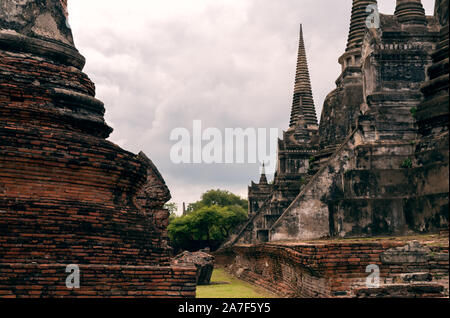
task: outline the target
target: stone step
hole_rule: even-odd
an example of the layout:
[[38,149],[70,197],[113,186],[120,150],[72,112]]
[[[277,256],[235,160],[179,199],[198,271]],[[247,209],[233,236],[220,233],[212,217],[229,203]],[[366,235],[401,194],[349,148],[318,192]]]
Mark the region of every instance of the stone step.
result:
[[385,129],[373,128],[364,130],[364,137],[366,141],[407,141],[414,140],[418,137],[417,129],[414,128],[402,127],[402,129]]
[[[360,122],[360,126],[361,126],[366,140],[389,141],[414,140],[417,136],[417,127],[414,120],[396,121],[394,115],[390,116],[387,116],[381,120],[379,120],[368,122]],[[412,118],[412,114],[408,116]]]
[[428,272],[419,272],[415,273],[408,273],[399,275],[395,277],[394,278],[394,283],[399,283],[420,282],[430,282],[434,279],[433,278],[432,274]]
[[408,123],[412,124],[415,122],[413,112],[414,114],[414,106],[409,106],[407,107],[385,107],[379,108],[378,112],[374,114],[363,115],[359,116],[360,123],[367,121],[369,121],[376,124],[386,122],[392,121],[393,124],[402,123]]
[[394,284],[382,285],[377,288],[359,288],[355,289],[355,296],[362,298],[425,298],[435,298],[446,297],[445,290],[444,286],[440,284],[434,283],[411,283],[409,284]]
[[406,131],[411,131],[415,132],[417,131],[417,127],[414,123],[404,122],[392,122],[388,120],[387,121],[374,123],[376,124],[371,123],[371,125],[364,125],[364,131],[373,131],[375,130],[379,132],[390,132],[390,133],[398,131],[398,132],[403,131],[408,132]]

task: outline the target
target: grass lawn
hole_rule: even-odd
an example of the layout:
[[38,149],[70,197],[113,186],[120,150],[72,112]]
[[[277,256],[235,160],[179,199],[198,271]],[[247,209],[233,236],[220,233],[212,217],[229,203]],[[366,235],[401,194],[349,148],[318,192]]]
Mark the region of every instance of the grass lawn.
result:
[[235,278],[222,269],[214,269],[211,280],[211,285],[201,286],[197,286],[197,298],[274,298],[276,296],[267,292],[262,289]]

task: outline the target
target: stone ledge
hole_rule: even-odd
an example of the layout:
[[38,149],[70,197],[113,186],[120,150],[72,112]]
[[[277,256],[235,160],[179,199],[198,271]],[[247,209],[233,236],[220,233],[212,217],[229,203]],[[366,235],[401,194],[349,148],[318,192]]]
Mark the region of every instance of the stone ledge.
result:
[[78,108],[81,103],[83,107],[100,115],[104,115],[105,112],[104,103],[94,97],[66,89],[58,88],[54,88],[53,91],[54,97],[61,100],[77,103]]
[[29,37],[19,34],[14,31],[0,30],[0,49],[8,50],[11,51],[35,54],[67,65],[76,67],[77,69],[82,70],[85,64],[85,58],[74,48],[59,42],[52,42],[49,40],[45,40]]

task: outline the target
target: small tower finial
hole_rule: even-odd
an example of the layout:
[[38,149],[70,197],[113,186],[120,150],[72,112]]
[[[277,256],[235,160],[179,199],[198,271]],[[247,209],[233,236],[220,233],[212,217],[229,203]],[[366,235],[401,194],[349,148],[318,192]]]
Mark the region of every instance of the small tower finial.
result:
[[258,183],[263,184],[267,184],[267,181],[265,169],[265,162],[263,162],[263,164],[261,173],[260,182]]

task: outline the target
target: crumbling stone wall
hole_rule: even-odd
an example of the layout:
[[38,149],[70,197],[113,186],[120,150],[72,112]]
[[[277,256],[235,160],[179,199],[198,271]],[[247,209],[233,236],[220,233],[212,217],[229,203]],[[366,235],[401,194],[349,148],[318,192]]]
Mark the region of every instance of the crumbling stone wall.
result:
[[[245,246],[235,246],[231,248],[221,250],[215,253],[217,265],[224,267],[234,275],[284,297],[393,297],[440,297],[448,295],[448,246],[440,247],[429,247],[416,242],[407,243],[398,241],[370,242],[323,242],[310,243],[272,244]],[[376,288],[367,288],[366,281],[370,273],[366,271],[367,265],[378,265],[380,272],[380,286]]]

